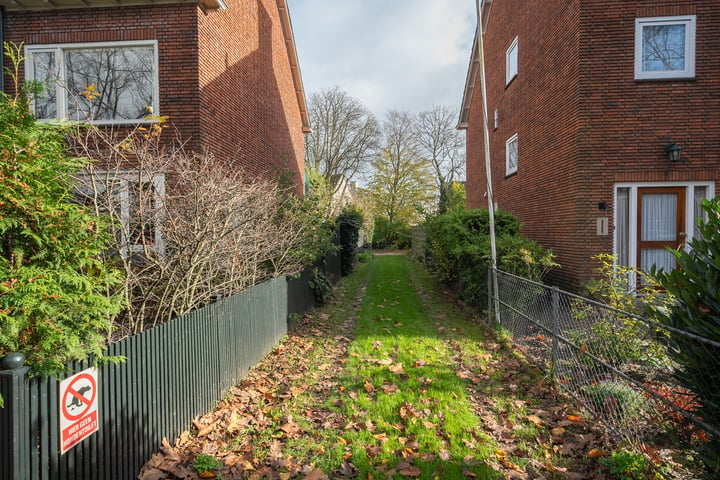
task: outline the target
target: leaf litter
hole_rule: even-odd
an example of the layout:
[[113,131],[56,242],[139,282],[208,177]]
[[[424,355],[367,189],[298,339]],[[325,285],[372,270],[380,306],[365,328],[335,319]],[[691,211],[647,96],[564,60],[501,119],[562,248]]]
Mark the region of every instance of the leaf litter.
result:
[[[420,405],[402,403],[398,412],[400,422],[377,425],[365,418],[368,412],[356,407],[341,409],[358,400],[358,392],[344,391],[339,378],[349,356],[348,351],[365,288],[352,292],[339,288],[329,308],[317,310],[306,316],[289,335],[209,412],[193,420],[191,429],[182,433],[172,446],[166,438],[138,475],[138,480],[170,480],[203,478],[193,468],[193,461],[200,454],[212,455],[223,463],[211,473],[218,479],[321,480],[340,478],[359,478],[359,470],[353,463],[352,446],[345,433],[349,431],[366,432],[375,443],[361,446],[370,461],[379,460],[370,479],[422,478],[417,462],[461,462],[463,478],[550,479],[608,479],[606,469],[596,460],[613,449],[612,439],[546,380],[508,345],[489,339],[482,346],[483,354],[465,354],[461,345],[462,329],[448,328],[442,308],[421,285],[415,283],[428,309],[434,310],[438,335],[447,344],[451,357],[443,360],[465,384],[465,393],[480,424],[465,441],[468,448],[490,443],[496,447],[491,457],[481,460],[471,456],[462,459],[452,458],[449,439],[441,427],[444,414]],[[436,429],[442,445],[435,452],[426,452],[405,426],[419,422],[427,429]],[[366,358],[402,378],[406,369],[423,367],[432,361],[419,356],[411,366],[387,358]],[[393,395],[401,390],[397,383],[372,384],[371,379],[361,379],[364,393]],[[479,477],[471,468],[481,461],[496,472],[496,477]],[[399,443],[393,463],[382,456],[383,446],[390,441]],[[345,395],[328,407],[325,400],[339,391]],[[333,457],[335,466],[328,467],[318,459]],[[421,377],[421,384],[430,385],[435,379]]]

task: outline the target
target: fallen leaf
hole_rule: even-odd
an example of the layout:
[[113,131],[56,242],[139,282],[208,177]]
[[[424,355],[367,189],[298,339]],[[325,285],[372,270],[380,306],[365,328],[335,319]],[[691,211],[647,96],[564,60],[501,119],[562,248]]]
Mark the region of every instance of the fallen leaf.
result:
[[393,373],[399,375],[403,375],[407,372],[404,371],[402,363],[398,363],[388,367],[388,370]]
[[304,477],[304,480],[328,480],[328,477],[320,468],[316,468],[313,470]]
[[418,477],[422,475],[422,473],[420,469],[414,466],[410,466],[405,468],[404,468],[398,472],[400,474],[404,476],[413,477]]
[[591,449],[588,453],[588,457],[594,459],[596,459],[605,456],[605,452],[599,449]]

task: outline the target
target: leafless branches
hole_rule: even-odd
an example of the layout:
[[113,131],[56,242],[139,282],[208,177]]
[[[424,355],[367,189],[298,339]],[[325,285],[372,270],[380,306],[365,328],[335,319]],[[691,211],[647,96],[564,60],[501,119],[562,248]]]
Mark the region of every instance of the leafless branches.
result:
[[123,292],[128,307],[119,324],[123,335],[132,334],[210,303],[219,297],[231,295],[274,276],[299,272],[316,253],[320,231],[318,216],[310,207],[273,182],[249,177],[239,167],[218,160],[209,153],[199,154],[185,152],[182,147],[168,147],[159,140],[163,125],[161,120],[157,123],[128,132],[115,132],[90,128],[79,128],[72,131],[71,142],[76,153],[95,160],[91,167],[78,176],[78,198],[98,214],[108,216],[117,244],[113,252],[108,252],[108,259],[122,268],[126,276]]

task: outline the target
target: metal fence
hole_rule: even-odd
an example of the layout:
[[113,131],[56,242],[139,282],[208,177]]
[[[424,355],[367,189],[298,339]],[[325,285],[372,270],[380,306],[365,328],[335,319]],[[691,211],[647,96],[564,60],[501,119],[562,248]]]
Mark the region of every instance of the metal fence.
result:
[[[534,364],[553,377],[559,386],[581,403],[597,419],[602,422],[613,432],[650,457],[656,465],[662,464],[664,472],[686,469],[687,458],[674,458],[681,453],[699,449],[710,435],[720,436],[718,419],[701,419],[695,414],[701,399],[676,382],[676,368],[666,350],[671,347],[670,336],[682,336],[704,350],[708,358],[720,359],[720,344],[649,320],[576,295],[497,270],[498,294],[497,303],[489,286],[489,312],[494,312],[496,303],[501,326],[512,334],[513,341]],[[487,285],[492,286],[492,270]]]
[[[313,306],[312,293],[304,279],[289,280],[279,277],[249,290],[112,345],[107,349],[107,354],[127,357],[126,362],[118,365],[107,364],[98,368],[98,416],[99,430],[64,454],[60,454],[58,378],[29,378],[27,367],[0,371],[0,394],[4,396],[5,407],[0,409],[0,478],[7,480],[78,480],[83,479],[126,480],[135,478],[140,468],[159,447],[163,437],[173,439],[190,426],[193,418],[210,410],[218,400],[273,348],[287,331],[288,313],[302,313]],[[86,364],[74,363],[69,367],[73,373],[87,368]]]

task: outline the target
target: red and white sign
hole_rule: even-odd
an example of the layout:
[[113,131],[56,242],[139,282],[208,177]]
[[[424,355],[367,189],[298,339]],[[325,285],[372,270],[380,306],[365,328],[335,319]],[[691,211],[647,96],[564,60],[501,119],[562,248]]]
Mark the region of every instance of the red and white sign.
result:
[[97,406],[98,401],[97,378],[97,372],[95,368],[89,368],[70,377],[60,382],[59,397],[60,405],[60,433],[61,453],[64,453],[72,447],[86,438],[99,429]]

